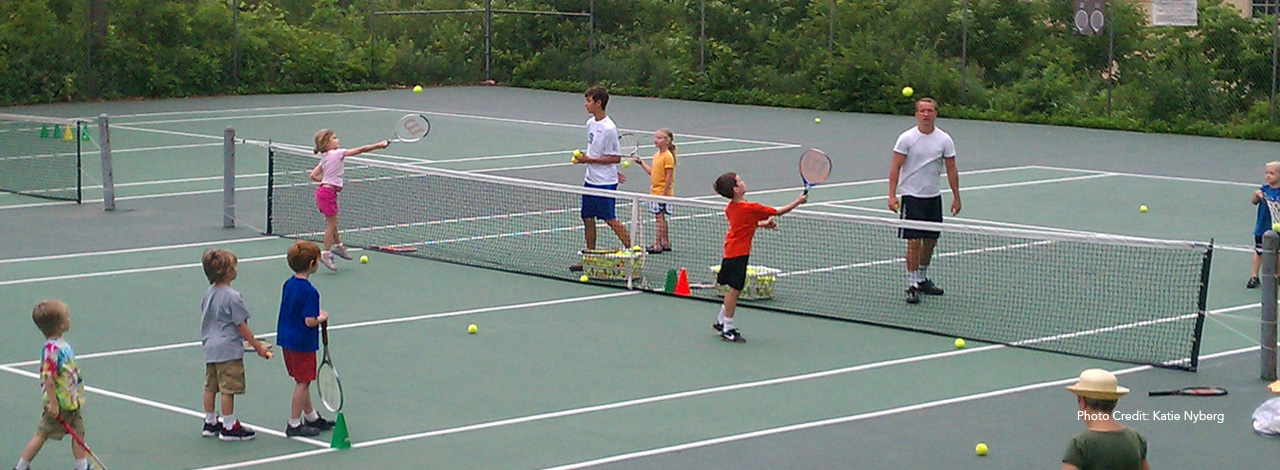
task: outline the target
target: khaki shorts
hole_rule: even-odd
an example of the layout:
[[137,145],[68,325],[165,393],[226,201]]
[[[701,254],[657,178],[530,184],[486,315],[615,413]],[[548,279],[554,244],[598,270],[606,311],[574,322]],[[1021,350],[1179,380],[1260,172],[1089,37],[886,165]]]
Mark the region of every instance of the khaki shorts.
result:
[[[42,416],[37,432],[39,434],[55,440],[61,440],[67,433],[57,418],[43,411]],[[80,410],[68,411],[70,410],[60,410],[60,417],[77,433],[83,437],[85,433],[84,425]]]
[[242,359],[218,363],[206,363],[206,374],[205,393],[221,393],[225,395],[236,395],[245,393],[245,371]]

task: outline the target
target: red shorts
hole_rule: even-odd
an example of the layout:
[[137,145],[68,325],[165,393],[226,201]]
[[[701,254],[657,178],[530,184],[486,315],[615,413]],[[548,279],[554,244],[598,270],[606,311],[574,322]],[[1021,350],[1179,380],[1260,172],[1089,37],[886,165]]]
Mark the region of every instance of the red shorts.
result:
[[316,206],[323,215],[328,216],[334,216],[338,215],[338,200],[337,196],[341,189],[333,186],[321,184],[317,189],[315,194]]
[[315,380],[317,371],[317,361],[315,352],[299,352],[290,350],[285,348],[281,348],[284,355],[284,361],[288,374],[295,379],[296,383],[308,383]]

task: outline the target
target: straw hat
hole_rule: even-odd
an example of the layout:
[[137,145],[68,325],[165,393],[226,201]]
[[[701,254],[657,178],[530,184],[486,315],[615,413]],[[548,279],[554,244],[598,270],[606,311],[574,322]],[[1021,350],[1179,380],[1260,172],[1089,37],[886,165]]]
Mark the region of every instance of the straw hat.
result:
[[1066,387],[1072,393],[1085,398],[1115,401],[1130,391],[1126,388],[1118,385],[1118,381],[1115,375],[1105,370],[1099,369],[1088,369],[1081,373],[1077,384]]

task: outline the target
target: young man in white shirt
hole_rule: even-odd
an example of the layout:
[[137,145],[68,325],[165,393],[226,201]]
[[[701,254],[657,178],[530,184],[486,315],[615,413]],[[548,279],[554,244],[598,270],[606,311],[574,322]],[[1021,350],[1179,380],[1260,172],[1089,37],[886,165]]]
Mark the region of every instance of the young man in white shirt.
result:
[[[937,103],[929,98],[921,98],[915,104],[916,126],[902,133],[895,143],[889,175],[888,208],[899,213],[901,219],[937,222],[942,222],[942,206],[939,176],[944,168],[952,195],[951,214],[956,215],[961,209],[960,186],[955,161],[956,153],[954,143],[950,135],[935,126]],[[899,237],[907,240],[906,261],[908,287],[906,291],[906,301],[912,304],[919,303],[921,295],[943,295],[943,290],[935,285],[926,274],[940,232],[902,228],[899,232]],[[902,210],[899,211],[899,193],[902,197]]]
[[[587,166],[584,179],[584,187],[608,190],[616,190],[619,183],[625,182],[625,176],[619,173],[616,166],[622,160],[616,124],[605,114],[609,98],[607,90],[600,86],[594,86],[585,91],[585,110],[593,116],[587,120],[588,145],[584,156],[574,158],[574,164],[583,164]],[[617,218],[615,212],[616,198],[590,195],[582,195],[581,216],[584,222],[584,232],[587,250],[596,250],[596,218],[602,219],[615,233],[625,249],[630,249],[631,245],[626,227]],[[582,271],[581,263],[570,266],[571,271]]]

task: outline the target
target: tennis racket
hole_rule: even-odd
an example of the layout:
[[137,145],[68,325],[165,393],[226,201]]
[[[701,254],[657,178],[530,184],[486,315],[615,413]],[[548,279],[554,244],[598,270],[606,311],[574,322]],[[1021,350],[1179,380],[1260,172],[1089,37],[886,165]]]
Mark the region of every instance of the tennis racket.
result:
[[389,245],[385,246],[381,245],[369,245],[368,249],[389,253],[412,253],[417,251],[416,247],[400,245]]
[[59,415],[57,419],[67,433],[72,436],[73,440],[86,451],[87,457],[92,464],[92,468],[102,470],[106,470],[107,468],[90,448],[85,443],[83,437],[73,430],[67,422]]
[[326,320],[321,326],[323,349],[323,358],[317,372],[317,386],[322,404],[331,412],[340,412],[343,405],[343,395],[340,380],[330,356]]
[[[243,347],[244,351],[249,352],[255,352],[256,350],[248,340],[243,340]],[[259,342],[263,345],[263,347],[269,350],[273,347],[273,343],[268,340],[259,338]]]
[[831,160],[825,153],[817,149],[809,149],[802,154],[799,161],[799,171],[805,188],[803,193],[807,195],[809,191],[813,186],[825,182],[830,174],[832,165]]
[[398,142],[411,143],[416,142],[427,136],[430,130],[430,122],[424,115],[416,114],[408,114],[401,118],[397,123],[394,130],[394,138],[388,140],[391,142]]
[[638,142],[636,136],[632,133],[621,133],[619,137],[620,155],[626,158],[634,158],[638,149]]
[[1156,391],[1149,391],[1148,396],[1171,396],[1175,395],[1190,396],[1221,396],[1229,394],[1226,389],[1219,387],[1190,387],[1176,390]]
[[1264,194],[1263,199],[1266,203],[1270,212],[1271,220],[1272,224],[1280,222],[1280,202],[1273,198]]

